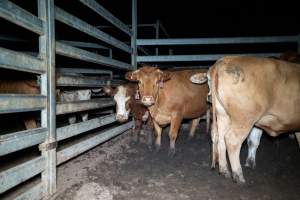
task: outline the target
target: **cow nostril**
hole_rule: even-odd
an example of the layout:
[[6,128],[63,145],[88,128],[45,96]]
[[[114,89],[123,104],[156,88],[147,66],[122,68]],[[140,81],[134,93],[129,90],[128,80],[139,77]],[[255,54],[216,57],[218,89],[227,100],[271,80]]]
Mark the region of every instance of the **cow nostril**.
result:
[[154,101],[152,96],[144,96],[142,100],[144,102],[153,102]]

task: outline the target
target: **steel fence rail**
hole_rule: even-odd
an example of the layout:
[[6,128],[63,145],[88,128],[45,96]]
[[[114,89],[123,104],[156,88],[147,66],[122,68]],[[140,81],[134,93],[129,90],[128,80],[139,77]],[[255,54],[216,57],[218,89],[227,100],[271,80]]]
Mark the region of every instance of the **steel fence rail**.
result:
[[86,42],[75,41],[65,40],[59,40],[58,42],[64,43],[75,47],[90,48],[97,49],[101,49],[108,50],[111,49],[107,47],[96,43]]
[[42,172],[44,168],[45,162],[45,158],[42,156],[39,157],[31,160],[11,168],[7,170],[0,173],[0,194],[21,183],[25,181]]
[[86,6],[88,7],[101,16],[111,23],[117,27],[125,33],[130,36],[132,35],[132,31],[121,21],[94,0],[78,0]]
[[102,87],[108,85],[116,85],[113,83],[117,82],[115,80],[107,79],[105,79],[97,77],[85,76],[87,77],[80,76],[76,76],[58,75],[57,78],[57,86],[71,87],[71,86],[76,87]]
[[170,55],[150,56],[138,56],[137,58],[137,62],[181,62],[200,61],[214,61],[219,59],[225,56],[237,55],[250,56],[260,56],[267,57],[274,56],[278,56],[281,54],[277,53],[250,53],[248,54],[222,54],[196,55]]
[[113,106],[115,105],[114,101],[110,98],[102,98],[100,99],[96,99],[81,101],[65,103],[58,103],[57,106],[56,111],[57,109],[57,115],[65,114],[70,113],[84,111],[94,109],[104,108],[108,107]]
[[23,112],[28,111],[33,111],[40,110],[46,107],[47,104],[46,97],[41,95],[36,95],[8,94],[0,94],[0,114],[3,113]]
[[34,129],[22,131],[21,131],[9,134],[1,135],[0,136],[0,156],[1,156],[20,150],[39,144],[45,141],[47,133],[47,128],[38,128]]
[[57,54],[85,61],[94,63],[99,64],[110,66],[115,68],[122,69],[130,70],[131,69],[131,65],[128,64],[123,62],[106,57],[100,55],[81,49],[65,44],[58,42],[56,42],[56,52]]
[[20,26],[36,33],[40,35],[44,34],[43,26],[43,22],[37,17],[13,3],[7,0],[1,0],[0,3],[0,17],[1,17],[7,20]]
[[29,72],[41,74],[45,72],[46,71],[46,67],[44,62],[40,59],[33,56],[27,55],[29,54],[22,53],[4,48],[0,47],[0,66],[4,68],[16,70]]
[[185,39],[187,38],[167,39],[137,39],[137,45],[144,46],[151,46],[160,45],[158,46],[167,45],[203,45],[208,44],[206,45],[215,44],[243,44],[266,43],[270,43],[297,42],[299,37],[295,36],[269,36],[267,37],[236,37],[204,38],[193,38]]
[[78,143],[64,149],[57,152],[57,163],[60,164],[84,152],[108,140],[118,135],[119,135],[129,129],[133,126],[133,122],[129,122],[127,123],[104,131],[100,131],[99,133],[92,137],[84,140]]
[[86,132],[102,126],[112,123],[116,121],[115,114],[111,114],[106,116],[96,118],[94,119],[87,120],[87,121],[69,125],[57,129],[57,140],[59,141],[75,136],[84,132]]
[[128,53],[131,53],[131,47],[109,35],[101,31],[93,26],[70,14],[58,7],[55,7],[55,16],[57,20],[63,23],[87,34],[98,39],[118,48]]

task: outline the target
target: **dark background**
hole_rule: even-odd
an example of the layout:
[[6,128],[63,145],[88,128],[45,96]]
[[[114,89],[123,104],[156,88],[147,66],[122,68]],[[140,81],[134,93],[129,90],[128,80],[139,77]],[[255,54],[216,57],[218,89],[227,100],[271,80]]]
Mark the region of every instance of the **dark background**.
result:
[[[173,0],[138,0],[138,24],[155,23],[159,19],[167,30],[171,38],[190,38],[211,37],[234,36],[259,36],[296,35],[300,33],[300,11],[296,1],[287,0],[283,1],[259,0],[229,0],[225,1],[217,0],[210,0],[206,1],[194,0],[177,1]],[[239,45],[212,45],[190,46],[180,46],[174,47],[174,54],[246,53],[280,53],[289,50],[297,50],[297,44],[293,43],[281,43],[277,44],[267,44],[259,45],[255,44]],[[16,43],[0,40],[0,46],[11,49],[21,51],[38,51],[38,36],[31,32],[12,23],[6,21],[0,18],[0,35],[7,35],[26,40],[26,44],[21,42]],[[56,0],[55,4],[66,11],[95,26],[102,25],[112,25],[77,0]],[[131,24],[131,0],[97,0],[100,4],[126,24]],[[57,21],[56,22],[56,40],[72,40],[98,43],[108,45],[90,36]],[[68,58],[57,56],[57,66],[72,67],[87,65],[94,67],[98,67],[95,65]],[[11,0],[11,1],[32,13],[37,15],[37,0]],[[131,39],[124,33],[116,28],[99,28],[103,31],[110,34],[120,40],[128,43]],[[139,28],[138,33],[138,38],[155,38],[155,28]],[[128,54],[113,47],[113,58],[121,60],[126,62],[130,62]],[[160,55],[167,54],[169,47],[161,46],[159,51]],[[102,52],[97,49],[97,53],[107,56],[107,52]],[[147,47],[151,53],[154,53],[154,47]],[[163,38],[165,37],[162,33],[159,37]]]

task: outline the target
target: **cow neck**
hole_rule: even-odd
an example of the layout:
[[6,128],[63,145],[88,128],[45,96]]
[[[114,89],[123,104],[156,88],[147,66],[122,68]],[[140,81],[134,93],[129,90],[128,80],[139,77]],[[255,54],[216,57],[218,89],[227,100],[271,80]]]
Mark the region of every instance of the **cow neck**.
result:
[[155,116],[160,112],[161,114],[161,111],[159,109],[159,105],[160,101],[159,103],[159,98],[161,94],[161,88],[158,88],[158,96],[157,94],[156,98],[154,102],[154,105],[150,106],[149,109],[150,113],[153,118],[157,117]]

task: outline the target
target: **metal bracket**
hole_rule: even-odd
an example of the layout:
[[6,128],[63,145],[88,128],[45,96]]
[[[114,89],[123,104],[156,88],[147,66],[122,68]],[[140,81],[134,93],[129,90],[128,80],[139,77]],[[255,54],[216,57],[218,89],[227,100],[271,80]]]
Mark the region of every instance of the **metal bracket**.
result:
[[41,144],[39,144],[39,150],[42,151],[46,151],[51,150],[57,148],[57,141],[53,141],[55,142],[45,142]]

